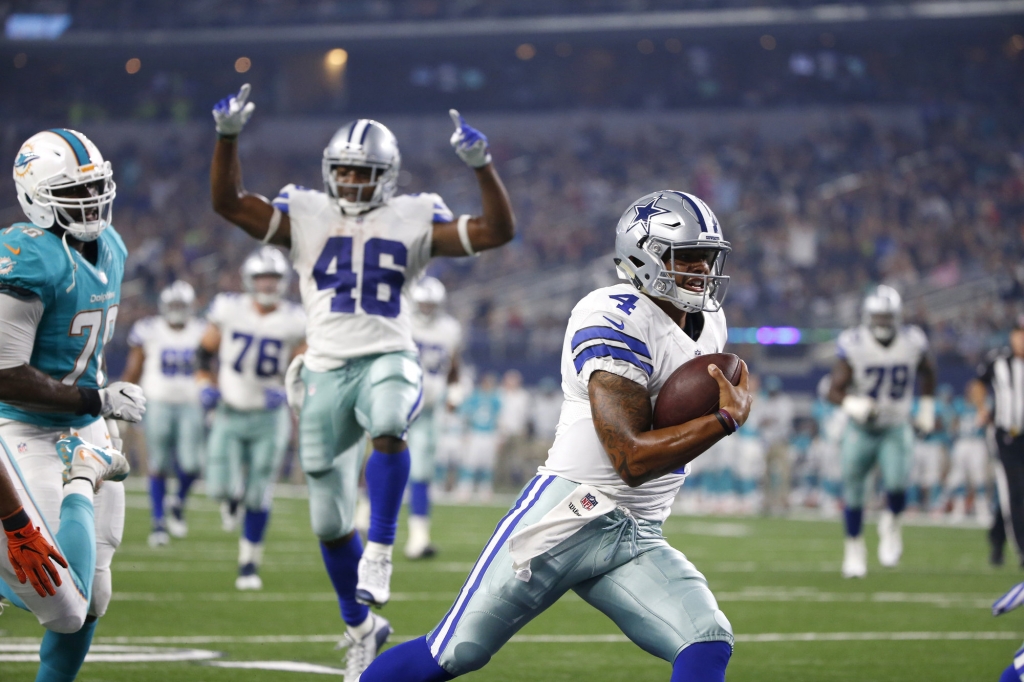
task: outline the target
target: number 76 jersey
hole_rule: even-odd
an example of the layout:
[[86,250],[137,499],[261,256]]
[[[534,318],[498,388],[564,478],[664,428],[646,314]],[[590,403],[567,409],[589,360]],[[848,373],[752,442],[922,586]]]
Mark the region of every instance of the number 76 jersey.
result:
[[289,215],[291,228],[291,259],[299,276],[302,301],[308,317],[307,349],[304,362],[311,371],[324,372],[338,368],[351,358],[400,351],[417,352],[412,336],[410,288],[420,276],[430,258],[434,222],[451,222],[453,215],[436,194],[405,195],[394,197],[380,207],[358,216],[343,216],[334,201],[324,193],[287,185],[273,202],[276,208]]
[[927,337],[919,327],[910,325],[900,328],[898,334],[888,346],[884,346],[875,339],[868,328],[862,326],[845,330],[840,335],[837,342],[837,356],[849,364],[853,372],[853,384],[848,390],[848,394],[872,397],[876,401],[878,415],[874,423],[881,427],[908,423],[910,419],[917,369],[928,350]]

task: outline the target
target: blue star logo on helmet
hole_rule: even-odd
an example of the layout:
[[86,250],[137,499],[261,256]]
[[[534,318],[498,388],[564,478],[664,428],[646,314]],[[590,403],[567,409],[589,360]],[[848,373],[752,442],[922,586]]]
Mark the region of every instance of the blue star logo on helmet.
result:
[[652,218],[658,215],[670,213],[669,210],[657,206],[657,202],[663,197],[659,195],[646,204],[640,205],[635,205],[633,209],[635,213],[634,217],[629,227],[631,228],[638,224],[642,225],[648,234],[650,230],[650,222]]

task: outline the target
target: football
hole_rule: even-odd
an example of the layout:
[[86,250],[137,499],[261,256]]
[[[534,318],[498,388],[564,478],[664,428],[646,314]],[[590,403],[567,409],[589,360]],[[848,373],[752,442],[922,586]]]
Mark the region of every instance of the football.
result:
[[716,364],[733,386],[738,384],[741,376],[741,361],[738,356],[728,353],[717,353],[696,357],[677,368],[666,381],[656,400],[652,428],[657,429],[678,425],[715,412],[719,407],[719,386],[707,369],[710,364]]

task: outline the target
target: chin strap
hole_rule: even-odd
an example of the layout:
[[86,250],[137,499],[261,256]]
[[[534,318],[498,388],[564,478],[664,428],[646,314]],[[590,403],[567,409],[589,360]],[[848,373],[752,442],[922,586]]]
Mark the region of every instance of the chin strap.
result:
[[72,284],[66,289],[66,293],[70,293],[76,286],[76,278],[75,274],[77,269],[77,264],[74,259],[67,241],[68,232],[65,230],[61,239],[64,250],[72,266]]

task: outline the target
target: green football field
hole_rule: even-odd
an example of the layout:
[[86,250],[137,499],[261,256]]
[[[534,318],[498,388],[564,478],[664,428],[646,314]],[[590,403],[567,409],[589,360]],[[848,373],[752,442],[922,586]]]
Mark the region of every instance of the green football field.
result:
[[[990,569],[982,530],[933,527],[906,527],[904,564],[897,570],[882,570],[873,560],[866,580],[846,581],[838,577],[842,535],[838,522],[674,517],[665,525],[667,538],[701,568],[734,627],[738,642],[727,674],[730,681],[914,680],[995,682],[1024,637],[1024,610],[995,619],[990,614],[990,602],[1023,577],[1017,568]],[[148,519],[144,494],[131,492],[125,540],[114,561],[114,600],[98,629],[94,649],[79,678],[88,681],[301,681],[329,679],[344,666],[334,644],[343,631],[337,607],[309,527],[305,499],[278,499],[269,535],[262,593],[238,593],[234,589],[236,538],[221,531],[215,506],[201,499],[192,504],[190,538],[158,550],[147,548]],[[465,678],[469,680],[623,681],[668,680],[671,668],[624,639],[604,616],[570,594],[524,629],[482,670]],[[395,642],[423,634],[442,617],[504,508],[443,506],[436,508],[435,537],[442,553],[431,562],[396,561],[392,601],[383,611],[396,629]],[[41,631],[30,615],[9,606],[0,618],[0,681],[33,680],[35,668],[29,661]],[[867,539],[873,548],[876,540],[871,528]]]

